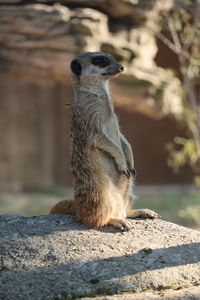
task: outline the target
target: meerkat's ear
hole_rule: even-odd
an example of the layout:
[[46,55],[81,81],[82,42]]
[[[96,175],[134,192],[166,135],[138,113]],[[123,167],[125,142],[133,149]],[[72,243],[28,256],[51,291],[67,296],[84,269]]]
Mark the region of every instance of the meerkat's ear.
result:
[[77,61],[76,59],[72,61],[71,64],[71,68],[72,72],[78,76],[82,75],[81,74],[82,69],[81,65],[78,60]]

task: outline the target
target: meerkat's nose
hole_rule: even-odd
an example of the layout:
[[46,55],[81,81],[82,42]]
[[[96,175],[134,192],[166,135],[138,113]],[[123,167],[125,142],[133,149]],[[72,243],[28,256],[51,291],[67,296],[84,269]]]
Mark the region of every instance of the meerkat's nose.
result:
[[122,65],[120,65],[118,69],[119,72],[123,72],[124,70],[124,66]]

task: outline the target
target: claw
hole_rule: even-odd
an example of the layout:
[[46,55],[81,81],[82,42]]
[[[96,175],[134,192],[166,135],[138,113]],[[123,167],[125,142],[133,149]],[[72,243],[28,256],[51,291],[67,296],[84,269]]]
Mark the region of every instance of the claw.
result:
[[118,228],[122,231],[128,231],[132,229],[133,228],[134,228],[133,224],[127,220],[125,219],[110,219],[108,223],[108,225],[111,225]]
[[137,174],[135,169],[129,169],[129,172],[133,175],[131,176],[136,177]]
[[127,169],[124,170],[120,172],[128,178],[130,178],[130,171]]

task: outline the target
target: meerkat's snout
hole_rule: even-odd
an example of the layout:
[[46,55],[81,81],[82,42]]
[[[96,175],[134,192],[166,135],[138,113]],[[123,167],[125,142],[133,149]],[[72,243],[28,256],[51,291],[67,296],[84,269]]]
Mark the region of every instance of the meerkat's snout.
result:
[[106,77],[110,77],[119,75],[120,73],[124,71],[124,66],[114,61],[115,62],[113,62],[107,67],[106,72],[105,71],[102,75]]

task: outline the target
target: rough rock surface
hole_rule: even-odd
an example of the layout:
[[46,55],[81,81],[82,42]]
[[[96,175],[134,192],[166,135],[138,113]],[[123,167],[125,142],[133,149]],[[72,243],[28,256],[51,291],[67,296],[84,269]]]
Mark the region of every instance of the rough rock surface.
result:
[[[163,11],[168,10],[174,5],[173,0],[164,1],[166,0],[141,0],[137,1],[133,0],[97,0],[93,1],[89,0],[58,0],[56,3],[60,3],[67,6],[74,8],[79,7],[89,7],[101,11],[105,13],[110,17],[114,19],[116,18],[119,19],[122,23],[134,25],[139,25],[147,20],[147,17],[153,18],[154,14],[161,10]],[[54,0],[26,0],[27,3],[38,3],[51,4],[55,4]],[[25,4],[25,0],[1,0],[1,3],[6,4],[12,3],[13,4]]]
[[[200,286],[194,286],[196,287],[182,288],[180,289],[176,287],[172,288],[174,289],[169,289],[157,291],[149,291],[145,292],[128,294],[126,293],[118,295],[109,296],[105,296],[95,297],[95,300],[199,300],[200,298]],[[91,297],[83,297],[85,298],[80,298],[83,300],[91,300]]]
[[122,81],[142,86],[145,100],[165,114],[169,113],[180,113],[181,109],[180,100],[180,81],[167,71],[157,66],[154,60],[158,49],[156,43],[155,33],[160,30],[161,12],[168,12],[173,6],[173,1],[151,1],[147,0],[135,1],[130,0],[88,1],[15,1],[3,0],[0,12],[0,76],[13,78],[45,85],[49,84],[64,83],[69,79],[69,63],[75,54],[86,51],[102,51],[110,53],[126,66]]
[[[72,216],[64,215],[48,215],[29,218],[9,215],[1,215],[0,220],[0,250],[1,260],[0,299],[18,300],[23,299],[67,299],[90,296],[119,294],[134,292],[139,294],[147,290],[160,291],[174,287],[178,288],[197,285],[200,281],[200,233],[162,220],[132,220],[135,228],[128,232],[121,232],[111,227],[107,227],[100,230],[88,229],[76,222]],[[125,299],[132,299],[127,295]]]
[[[127,72],[139,78],[149,80],[156,84],[160,83],[159,76],[166,77],[164,70],[157,68],[153,60],[157,50],[155,40],[151,31],[147,32],[143,27],[135,28],[125,26],[121,23],[110,22],[107,15],[97,10],[89,8],[73,8],[64,6],[60,4],[52,6],[40,4],[31,4],[27,5],[13,5],[1,7],[0,16],[0,23],[1,27],[0,42],[1,46],[0,55],[0,72],[4,71],[8,75],[12,75],[19,74],[23,80],[40,83],[45,82],[65,82],[67,73],[67,61],[71,61],[72,57],[79,52],[88,51],[103,51],[111,53],[118,59],[127,64]],[[137,65],[137,71],[132,68],[132,64]],[[155,77],[155,71],[161,74]],[[151,69],[151,73],[146,71]],[[147,52],[145,48],[149,48]]]

